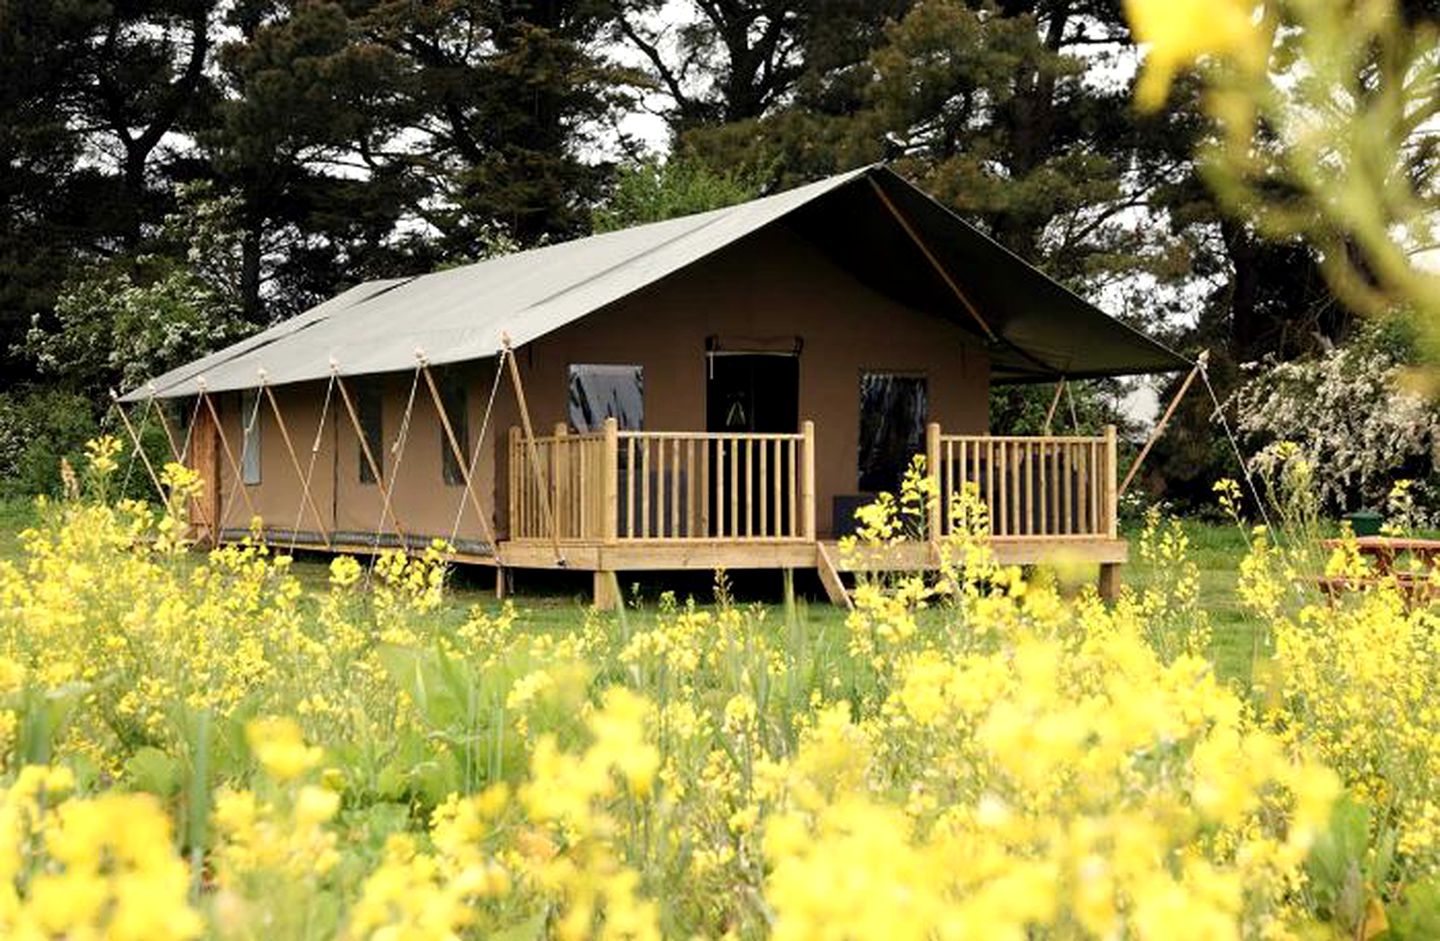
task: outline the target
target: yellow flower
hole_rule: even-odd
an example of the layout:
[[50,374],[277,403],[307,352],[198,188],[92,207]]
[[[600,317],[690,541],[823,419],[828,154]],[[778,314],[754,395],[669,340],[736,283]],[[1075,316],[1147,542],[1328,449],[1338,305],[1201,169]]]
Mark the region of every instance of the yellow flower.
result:
[[299,725],[291,718],[278,717],[255,720],[246,726],[246,736],[251,749],[268,774],[282,782],[295,778],[317,766],[323,758],[323,749],[305,745]]
[[1163,104],[1175,75],[1180,70],[1209,55],[1222,56],[1250,65],[1263,60],[1264,52],[1261,34],[1255,23],[1255,3],[1251,0],[1126,0],[1125,8],[1136,42],[1150,46],[1136,91],[1138,103],[1144,110],[1155,110]]
[[362,567],[357,560],[350,556],[337,556],[330,564],[330,584],[337,588],[347,588],[355,584],[359,579],[363,571]]
[[295,813],[297,822],[302,826],[315,826],[328,821],[334,817],[340,807],[340,795],[332,791],[310,785],[301,788],[296,798]]

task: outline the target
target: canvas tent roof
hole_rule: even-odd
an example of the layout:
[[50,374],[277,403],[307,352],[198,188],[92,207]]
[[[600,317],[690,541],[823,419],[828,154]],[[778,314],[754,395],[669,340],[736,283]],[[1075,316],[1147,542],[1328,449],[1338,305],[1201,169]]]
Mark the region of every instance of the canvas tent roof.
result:
[[789,225],[870,285],[918,308],[948,316],[977,333],[990,349],[994,381],[1025,381],[1167,371],[1189,365],[1182,357],[1101,312],[1029,266],[884,166],[869,166],[768,197],[718,210],[571,241],[407,279],[368,282],[225,349],[164,374],[123,397],[127,400],[193,395],[202,387],[212,392],[255,387],[263,380],[272,385],[326,378],[334,370],[345,376],[413,370],[419,353],[433,365],[487,358],[500,352],[505,335],[517,347],[624,298],[771,224]]

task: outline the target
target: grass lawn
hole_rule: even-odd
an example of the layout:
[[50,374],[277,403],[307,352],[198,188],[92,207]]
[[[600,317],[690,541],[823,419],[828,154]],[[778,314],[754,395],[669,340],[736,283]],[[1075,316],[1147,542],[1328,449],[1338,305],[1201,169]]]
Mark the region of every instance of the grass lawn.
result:
[[[1246,534],[1234,524],[1185,520],[1182,524],[1190,543],[1190,556],[1199,570],[1201,603],[1209,614],[1213,635],[1212,654],[1218,673],[1224,677],[1248,682],[1251,671],[1253,627],[1241,607],[1236,592],[1237,575],[1240,561],[1247,550]],[[1136,533],[1130,533],[1133,562],[1122,569],[1122,581],[1140,588],[1156,579],[1159,573],[1139,559],[1135,546]]]
[[[1251,673],[1252,631],[1235,594],[1238,564],[1246,549],[1245,534],[1234,525],[1185,520],[1183,525],[1191,543],[1191,556],[1199,569],[1202,603],[1210,615],[1214,638],[1212,654],[1221,677],[1247,682]],[[590,600],[589,573],[553,573],[523,572],[518,575],[517,593],[513,596],[522,624],[532,630],[561,630],[585,615]],[[634,582],[622,575],[622,589],[639,609],[655,608],[662,590],[672,589],[678,598],[693,597],[704,604],[714,600],[712,577],[709,573],[691,573],[681,578],[673,575],[663,582],[649,581]],[[817,579],[807,573],[797,575],[798,616],[817,639],[842,637],[844,629],[844,612],[826,603]],[[458,618],[474,604],[491,611],[498,607],[493,594],[493,576],[489,569],[456,571],[452,584],[452,609],[447,615]],[[781,596],[780,577],[774,572],[733,574],[736,599],[751,601],[778,606]],[[318,588],[326,583],[328,560],[321,555],[309,554],[297,559],[295,571],[306,583]],[[1132,551],[1135,561],[1122,569],[1122,582],[1139,588],[1155,581],[1159,575]]]
[[19,557],[20,550],[19,533],[33,523],[35,517],[32,501],[9,498],[0,498],[0,560],[13,560]]
[[[1245,550],[1245,535],[1234,525],[1187,521],[1183,524],[1191,543],[1191,556],[1199,569],[1202,602],[1210,614],[1214,635],[1213,656],[1221,676],[1248,681],[1251,660],[1252,628],[1240,608],[1235,592],[1238,563]],[[542,631],[560,629],[585,616],[591,583],[586,573],[521,573],[514,601],[526,628]],[[622,588],[642,610],[656,606],[661,591],[671,587],[679,598],[690,596],[708,604],[714,597],[710,574],[693,572],[690,578],[663,583],[622,581]],[[799,617],[816,634],[838,637],[843,630],[843,612],[825,602],[817,584],[800,575],[797,579]],[[473,604],[494,610],[493,575],[487,570],[457,570],[453,580],[453,600],[445,616],[459,620]],[[0,560],[19,558],[19,532],[34,521],[33,504],[23,500],[0,500]],[[781,580],[777,573],[735,573],[735,598],[779,605]],[[303,582],[317,589],[324,586],[328,573],[328,559],[318,554],[301,554],[294,569]],[[1122,570],[1124,582],[1141,588],[1159,575],[1137,558]]]

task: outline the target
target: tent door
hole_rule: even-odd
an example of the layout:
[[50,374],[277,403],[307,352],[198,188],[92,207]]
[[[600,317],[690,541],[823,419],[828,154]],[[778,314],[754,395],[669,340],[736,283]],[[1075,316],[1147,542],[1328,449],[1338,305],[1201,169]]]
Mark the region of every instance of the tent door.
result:
[[[799,431],[799,355],[794,353],[710,352],[707,368],[707,432],[790,434]],[[788,488],[782,487],[782,506],[766,500],[765,519],[760,519],[761,503],[756,489],[748,500],[743,484],[747,460],[754,486],[770,488],[775,475],[793,474],[787,450],[756,442],[727,444],[724,469],[716,468],[717,451],[710,451],[711,535],[744,536],[748,533],[775,533],[789,517]],[[738,503],[738,519],[732,532],[730,514],[731,501]],[[761,449],[767,447],[764,481],[761,477]],[[728,448],[738,446],[737,463],[733,463]],[[722,480],[731,481],[722,493],[716,483]],[[732,468],[738,480],[732,480]]]

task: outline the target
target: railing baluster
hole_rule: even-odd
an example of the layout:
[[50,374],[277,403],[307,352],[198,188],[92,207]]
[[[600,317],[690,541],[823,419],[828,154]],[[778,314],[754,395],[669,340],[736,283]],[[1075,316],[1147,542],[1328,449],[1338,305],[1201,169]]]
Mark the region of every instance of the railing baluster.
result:
[[712,524],[716,537],[723,538],[727,535],[727,472],[727,442],[723,439],[717,439],[715,443],[714,473],[715,477],[713,499],[713,515]]
[[798,535],[797,476],[799,472],[799,466],[797,458],[797,441],[791,437],[787,445],[787,456],[786,478],[788,505],[788,525],[787,536],[792,538]]
[[695,440],[692,436],[685,441],[686,455],[686,519],[685,536],[692,537],[697,536],[697,500],[698,482],[695,456],[696,452]]
[[1062,484],[1060,496],[1062,509],[1060,532],[1065,535],[1071,535],[1074,529],[1072,517],[1072,495],[1071,491],[1072,479],[1072,445],[1068,443],[1062,447],[1059,457],[1059,472]]
[[939,488],[936,498],[939,503],[939,514],[940,526],[938,535],[943,536],[949,532],[949,502],[948,495],[952,490],[955,470],[954,463],[956,441],[942,439],[941,464],[939,471]]
[[636,438],[632,435],[626,438],[626,513],[624,538],[633,538],[636,532],[635,525],[637,485],[636,484],[637,452]]
[[744,439],[745,490],[743,511],[745,536],[749,538],[753,536],[753,520],[755,507],[754,498],[754,464],[753,439]]
[[1015,478],[1012,467],[1012,449],[1009,441],[1002,441],[1001,446],[1001,456],[1000,460],[1001,474],[1000,478],[1002,513],[1004,519],[1005,535],[1015,535],[1010,496]]
[[769,537],[768,516],[769,503],[768,499],[769,489],[766,485],[768,480],[767,476],[769,467],[768,454],[771,442],[766,439],[759,442],[759,502],[757,524],[758,535],[762,537]]
[[682,531],[680,512],[680,500],[682,476],[681,453],[681,442],[678,438],[672,440],[670,496],[670,529],[667,535],[671,538],[681,537]]
[[739,524],[739,508],[738,504],[739,492],[739,441],[731,441],[729,475],[729,532],[732,538],[738,537],[740,533]]
[[663,538],[667,535],[665,516],[665,510],[667,505],[666,488],[666,459],[664,438],[655,440],[657,454],[655,474],[656,481],[656,528],[653,535]]
[[640,456],[641,466],[640,475],[641,497],[641,538],[649,539],[652,533],[651,512],[651,479],[652,461],[650,455],[650,439],[643,436],[640,440]]
[[782,452],[782,441],[778,438],[770,443],[772,469],[772,502],[771,535],[777,538],[784,536],[782,510],[783,476],[784,472]]
[[985,501],[993,533],[998,535],[1002,527],[1002,522],[998,518],[995,487],[995,443],[991,440],[986,441],[986,497]]
[[710,470],[712,463],[713,450],[711,441],[707,439],[701,439],[700,452],[700,467],[701,483],[699,494],[700,535],[706,538],[711,538],[711,504],[713,493]]
[[1057,454],[1064,447],[1062,442],[1052,440],[1041,444],[1041,455],[1042,503],[1044,507],[1039,531],[1041,535],[1055,535],[1059,523],[1060,508],[1059,495],[1060,479],[1057,472]]

